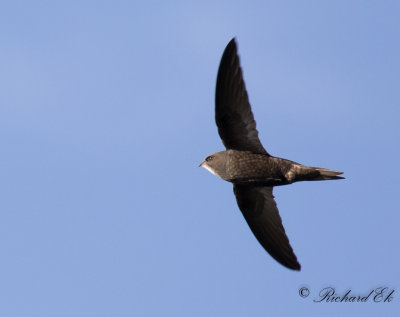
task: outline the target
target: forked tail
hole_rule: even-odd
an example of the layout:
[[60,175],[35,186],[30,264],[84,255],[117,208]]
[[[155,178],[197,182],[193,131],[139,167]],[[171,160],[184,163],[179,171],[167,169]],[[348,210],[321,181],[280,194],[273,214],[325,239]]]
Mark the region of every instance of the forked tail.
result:
[[313,169],[313,172],[309,174],[314,176],[309,180],[328,180],[343,179],[345,178],[337,175],[339,175],[343,174],[343,172],[331,170],[329,169],[314,167],[310,167],[310,169]]
[[[343,172],[331,170],[330,169],[315,167],[310,167],[298,164],[292,168],[293,174],[288,173],[287,176],[294,176],[290,182],[304,181],[308,181],[329,180],[344,179],[344,177],[340,176]],[[287,177],[289,180],[291,179]]]

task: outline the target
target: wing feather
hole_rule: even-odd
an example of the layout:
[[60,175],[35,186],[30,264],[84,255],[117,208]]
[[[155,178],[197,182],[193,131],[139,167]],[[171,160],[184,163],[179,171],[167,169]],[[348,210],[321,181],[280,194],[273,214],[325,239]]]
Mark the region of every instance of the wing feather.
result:
[[254,153],[268,154],[259,140],[256,125],[249,101],[240,65],[240,60],[237,51],[236,39],[232,39],[227,46],[223,54],[220,64],[218,72],[216,88],[216,101],[215,116],[219,134],[226,148],[229,149],[244,151],[251,151]]
[[300,270],[301,268],[290,244],[281,220],[277,206],[272,193],[273,187],[250,186],[234,184],[234,191],[238,205],[243,214],[245,219],[256,238],[266,251],[276,260],[283,265],[294,270]]

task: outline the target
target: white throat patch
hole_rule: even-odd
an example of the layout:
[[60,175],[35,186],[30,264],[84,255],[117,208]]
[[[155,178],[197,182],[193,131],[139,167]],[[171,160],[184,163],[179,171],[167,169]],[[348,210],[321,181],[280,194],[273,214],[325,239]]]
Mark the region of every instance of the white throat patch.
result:
[[221,177],[213,170],[215,169],[213,169],[209,166],[207,164],[203,164],[202,167],[203,167],[216,176]]

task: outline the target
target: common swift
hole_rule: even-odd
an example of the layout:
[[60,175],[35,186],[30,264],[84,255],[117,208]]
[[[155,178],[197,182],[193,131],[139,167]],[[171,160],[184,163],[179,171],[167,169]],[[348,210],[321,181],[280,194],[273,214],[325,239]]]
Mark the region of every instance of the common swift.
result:
[[234,37],[226,47],[221,60],[217,77],[215,103],[215,117],[218,131],[226,150],[214,153],[206,157],[200,165],[212,173],[226,181],[233,183],[233,188],[237,203],[254,235],[267,252],[276,260],[287,268],[300,271],[301,267],[286,235],[273,194],[273,187],[290,184],[300,181],[335,180],[344,178],[340,176],[341,172],[323,168],[305,166],[293,161],[272,156],[266,151],[258,137],[258,133],[248,97],[237,52],[237,45]]

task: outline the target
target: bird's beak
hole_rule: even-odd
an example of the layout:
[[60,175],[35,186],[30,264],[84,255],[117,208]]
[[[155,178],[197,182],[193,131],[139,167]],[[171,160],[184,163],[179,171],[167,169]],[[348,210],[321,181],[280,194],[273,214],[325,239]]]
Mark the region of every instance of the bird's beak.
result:
[[198,166],[201,167],[202,167],[202,166],[204,162],[204,161]]

